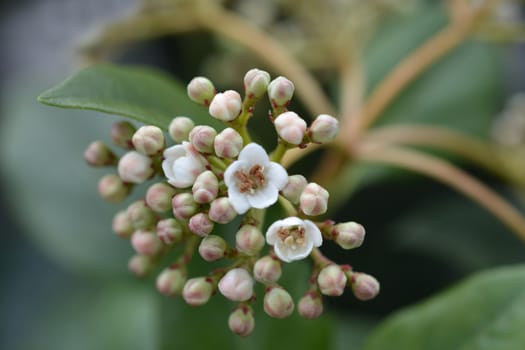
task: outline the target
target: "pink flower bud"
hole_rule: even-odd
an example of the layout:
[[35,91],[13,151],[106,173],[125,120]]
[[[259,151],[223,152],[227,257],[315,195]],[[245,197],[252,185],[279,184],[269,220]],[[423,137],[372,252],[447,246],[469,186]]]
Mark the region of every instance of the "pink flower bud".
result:
[[289,80],[281,76],[269,82],[268,89],[268,95],[271,103],[273,107],[279,107],[286,106],[292,98],[295,88],[293,83]]
[[329,296],[339,296],[343,294],[345,288],[347,283],[347,279],[346,275],[339,265],[332,264],[323,268],[320,272],[318,276],[317,281],[319,287],[322,294]]
[[254,281],[251,275],[243,268],[235,268],[230,270],[223,276],[219,282],[218,286],[219,290],[223,296],[230,300],[235,301],[245,301],[251,298],[253,294],[253,289]]
[[136,255],[131,257],[128,263],[128,269],[134,274],[138,277],[143,277],[149,273],[153,267],[153,262],[150,256],[142,255]]
[[198,152],[209,154],[214,152],[213,151],[214,140],[217,133],[215,129],[209,126],[205,125],[198,125],[193,128],[189,134],[189,141]]
[[101,197],[107,201],[111,203],[116,203],[120,202],[128,196],[130,189],[129,185],[124,183],[120,177],[113,174],[109,174],[104,176],[99,180],[98,185],[98,191]]
[[256,227],[252,225],[243,225],[236,234],[236,246],[237,250],[244,254],[252,256],[260,252],[263,247],[265,243],[265,239],[263,235],[260,230]]
[[208,203],[215,199],[217,196],[219,188],[219,183],[217,178],[213,172],[208,170],[200,174],[196,179],[194,185],[193,183],[192,191],[195,202],[203,204],[204,203]]
[[253,99],[259,99],[265,94],[269,84],[270,80],[270,75],[265,71],[257,69],[250,69],[246,74],[244,78],[244,82],[245,94],[248,98]]
[[157,289],[160,293],[164,295],[169,296],[177,295],[181,293],[186,282],[186,273],[184,269],[176,268],[172,268],[168,267],[161,272],[158,276],[156,280],[156,285]]
[[189,230],[195,234],[199,236],[203,237],[207,235],[213,231],[214,223],[210,220],[206,214],[202,213],[198,213],[190,218],[188,226]]
[[211,103],[209,107],[209,114],[213,117],[222,121],[228,122],[236,119],[239,115],[241,111],[242,107],[242,101],[239,93],[233,90],[228,90],[223,93],[216,94]]
[[243,147],[243,140],[241,136],[238,132],[231,128],[226,128],[217,135],[214,140],[214,146],[215,154],[219,157],[224,158],[228,158],[232,159],[238,156]]
[[132,141],[132,137],[136,130],[134,126],[130,122],[126,121],[122,121],[113,124],[111,128],[111,138],[113,143],[117,146],[127,149],[133,149]]
[[176,192],[174,188],[165,183],[156,183],[151,186],[147,189],[145,200],[148,207],[154,211],[159,213],[163,213],[167,212],[172,208],[171,205],[172,199]]
[[189,139],[189,135],[190,131],[194,128],[194,122],[190,118],[182,116],[178,116],[173,119],[169,125],[168,132],[171,138],[178,143],[182,143],[182,141],[186,141]]
[[173,218],[169,218],[161,220],[157,223],[156,231],[157,229],[157,235],[162,242],[167,245],[177,244],[182,240],[183,236],[183,231],[181,225]]
[[210,219],[215,222],[221,224],[225,224],[231,222],[237,215],[237,213],[229,201],[228,197],[221,197],[216,199],[211,202],[210,209],[208,214]]
[[254,278],[258,281],[262,283],[269,284],[277,282],[281,276],[282,272],[281,264],[278,260],[273,258],[270,256],[264,256],[255,262],[253,270]]
[[322,314],[323,310],[323,306],[321,296],[314,292],[308,292],[301,298],[298,304],[298,311],[301,316],[308,319],[314,319],[318,317]]
[[159,154],[165,147],[165,140],[164,135],[162,131],[159,127],[151,125],[147,125],[139,128],[134,134],[132,138],[132,142],[135,149],[140,153],[147,156]]
[[190,82],[187,87],[187,92],[190,99],[195,102],[203,105],[208,106],[215,94],[215,88],[212,82],[208,79],[204,77],[194,77]]
[[136,151],[129,151],[121,158],[118,164],[118,171],[119,175],[124,182],[140,184],[148,179],[153,175],[154,171],[152,165],[152,161],[149,157],[145,156],[140,153]]
[[130,220],[133,226],[137,230],[146,229],[152,227],[155,223],[156,217],[154,213],[151,209],[147,207],[145,202],[141,200],[134,202],[127,208],[127,213]]
[[202,239],[198,249],[201,257],[205,260],[210,262],[218,260],[224,257],[225,252],[227,248],[227,244],[225,240],[221,237],[216,235],[208,235]]
[[187,220],[196,213],[198,209],[198,204],[194,200],[192,195],[188,193],[181,193],[173,197],[172,202],[173,213],[175,217],[180,220]]
[[254,313],[253,309],[247,305],[242,305],[234,310],[230,315],[228,320],[228,324],[231,331],[236,334],[240,336],[247,336],[251,334],[255,326]]
[[315,183],[309,183],[304,189],[300,196],[299,203],[300,201],[300,209],[307,215],[311,216],[315,216],[324,214],[327,210],[327,206],[328,202],[329,194],[327,190]]
[[291,315],[294,309],[294,303],[289,293],[284,289],[280,287],[270,287],[266,292],[264,298],[264,311],[270,316],[276,318],[285,318]]
[[298,205],[300,196],[307,184],[307,181],[305,177],[301,175],[293,175],[288,177],[288,181],[284,188],[281,190],[281,194],[291,202]]
[[97,167],[112,165],[116,164],[116,157],[114,153],[101,141],[93,141],[87,148],[84,153],[84,158],[87,163],[92,166]]
[[197,306],[203,305],[208,302],[213,292],[213,286],[211,282],[208,278],[204,277],[199,277],[190,279],[185,283],[182,294],[184,299],[188,305]]
[[139,230],[135,231],[131,237],[131,243],[133,247],[138,254],[152,256],[157,254],[161,251],[162,247],[162,243],[155,233],[149,231]]
[[126,210],[124,210],[117,213],[114,217],[112,223],[112,228],[115,233],[122,238],[126,238],[130,237],[134,230],[133,226],[129,217]]
[[361,246],[364,240],[365,236],[365,230],[363,226],[355,222],[348,222],[344,223],[341,223],[334,226],[335,242],[344,249],[352,249]]
[[376,297],[380,291],[380,287],[379,283],[373,276],[363,273],[355,273],[352,277],[352,289],[354,294],[357,299],[364,301],[369,300]]
[[302,143],[306,130],[307,125],[305,121],[294,112],[286,112],[281,114],[274,120],[274,124],[279,137],[288,143],[294,145],[298,145]]
[[320,143],[325,143],[329,142],[333,140],[337,134],[339,130],[339,124],[337,119],[329,115],[325,114],[321,114],[313,121],[309,129],[308,135],[313,142]]

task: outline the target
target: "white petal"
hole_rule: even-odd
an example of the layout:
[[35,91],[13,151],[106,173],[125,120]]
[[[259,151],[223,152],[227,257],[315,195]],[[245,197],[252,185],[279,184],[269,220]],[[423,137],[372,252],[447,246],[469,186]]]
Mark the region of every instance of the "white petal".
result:
[[283,220],[278,220],[271,224],[268,228],[266,234],[266,239],[268,244],[271,245],[275,245],[280,239],[277,234],[278,229],[283,226],[282,223]]
[[304,222],[300,218],[291,216],[293,217],[288,217],[280,221],[281,222],[281,226],[290,226],[303,225]]
[[285,262],[291,262],[292,260],[289,256],[289,248],[285,246],[284,245],[282,242],[278,242],[274,247],[274,251],[278,258]]
[[304,246],[301,247],[301,249],[293,250],[290,252],[294,254],[293,255],[290,260],[300,260],[306,258],[311,253],[313,246],[312,242],[311,241],[307,241]]
[[192,165],[194,165],[194,160],[190,157],[181,157],[176,160],[173,164],[172,169],[174,176],[173,182],[176,184],[176,187],[184,188],[192,185],[196,178],[192,170]]
[[247,166],[246,162],[241,160],[237,160],[230,164],[224,173],[224,179],[225,183],[228,188],[232,187],[236,187],[237,185],[235,177],[235,173],[239,170],[243,170]]
[[271,183],[267,183],[265,186],[257,190],[252,194],[247,194],[248,201],[252,207],[260,209],[266,208],[277,202],[278,198],[278,189]]
[[174,175],[172,169],[171,162],[168,162],[168,160],[164,160],[162,163],[162,167],[165,177],[169,180],[174,180]]
[[304,225],[306,229],[307,240],[310,242],[311,241],[314,247],[318,247],[322,245],[322,235],[319,229],[314,223],[309,220],[304,220]]
[[166,160],[172,160],[186,155],[186,151],[183,145],[175,145],[173,146],[168,148],[164,151],[163,155]]
[[267,166],[270,161],[268,156],[264,148],[259,145],[255,143],[250,143],[243,148],[240,153],[238,159],[247,162],[250,166],[253,165],[258,164],[263,166]]
[[276,188],[280,190],[285,187],[288,181],[288,176],[287,172],[283,166],[275,162],[271,162],[265,169],[265,175],[267,179],[267,182],[272,183]]
[[232,187],[228,188],[228,197],[231,204],[235,210],[238,214],[243,214],[248,211],[251,207],[245,195],[240,193],[235,187]]

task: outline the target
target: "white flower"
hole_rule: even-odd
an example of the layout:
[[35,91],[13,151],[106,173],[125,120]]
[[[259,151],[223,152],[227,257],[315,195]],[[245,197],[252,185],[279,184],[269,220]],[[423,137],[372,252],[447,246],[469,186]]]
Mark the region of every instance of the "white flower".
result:
[[322,236],[318,227],[312,222],[308,220],[302,220],[296,217],[290,217],[275,222],[267,229],[266,236],[267,243],[273,246],[276,255],[282,260],[286,262],[303,259],[309,255],[313,247],[319,247],[322,243]]
[[254,281],[248,271],[243,268],[234,268],[226,273],[221,279],[218,284],[219,291],[227,298],[233,301],[245,301],[251,298],[253,294],[253,287]]
[[164,151],[164,160],[162,163],[162,168],[165,175],[171,185],[178,188],[185,188],[191,186],[194,182],[198,175],[205,171],[206,161],[193,147],[189,142],[184,142],[180,145],[176,145],[169,148]]
[[288,176],[286,170],[279,164],[275,162],[271,162],[265,150],[259,145],[254,143],[250,143],[243,148],[239,155],[238,159],[227,168],[224,174],[224,181],[228,188],[228,196],[231,203],[238,214],[243,214],[251,207],[260,209],[269,207],[277,201],[279,192],[286,184],[288,180]]

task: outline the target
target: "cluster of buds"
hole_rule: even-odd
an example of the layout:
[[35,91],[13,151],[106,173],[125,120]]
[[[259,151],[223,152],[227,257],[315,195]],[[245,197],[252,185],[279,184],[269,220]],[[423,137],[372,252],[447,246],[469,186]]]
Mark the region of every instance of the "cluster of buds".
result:
[[[303,175],[289,175],[280,162],[289,149],[306,147],[311,143],[320,144],[330,142],[338,132],[338,120],[328,115],[318,115],[309,126],[304,119],[287,108],[294,91],[294,84],[283,76],[272,80],[267,72],[252,68],[244,78],[244,98],[233,89],[218,94],[211,81],[203,77],[192,79],[187,88],[190,99],[209,108],[210,116],[224,122],[224,129],[217,130],[207,125],[195,125],[191,117],[179,116],[174,118],[167,131],[175,145],[168,147],[164,132],[157,126],[147,125],[137,129],[128,122],[119,122],[112,127],[111,140],[125,151],[120,157],[100,141],[93,142],[85,151],[85,159],[91,166],[114,166],[117,172],[102,177],[98,185],[100,196],[113,204],[124,200],[135,185],[151,181],[143,199],[136,201],[116,214],[113,221],[113,231],[120,237],[129,239],[136,254],[129,260],[129,269],[138,276],[157,272],[156,286],[159,292],[167,296],[182,296],[186,303],[195,306],[204,305],[217,292],[237,304],[228,319],[229,328],[236,334],[246,336],[252,332],[255,322],[252,304],[256,302],[254,283],[264,284],[264,311],[273,318],[285,318],[295,310],[295,303],[288,291],[279,283],[283,264],[308,258],[313,261],[312,275],[305,285],[305,295],[298,300],[297,313],[306,318],[315,318],[323,314],[323,296],[340,296],[348,287],[359,300],[369,300],[379,293],[379,283],[372,276],[355,271],[348,265],[339,265],[323,255],[319,248],[325,240],[331,240],[344,249],[358,248],[363,242],[366,230],[356,222],[339,223],[317,219],[327,212],[329,192],[318,184],[309,182]],[[247,127],[256,103],[267,93],[272,108],[269,114],[278,136],[277,147],[269,155],[263,147],[251,141]],[[188,277],[187,267],[196,253],[207,262],[230,260],[228,267],[213,268],[207,276]],[[266,209],[274,205],[281,205],[286,216],[270,223],[264,223]],[[168,252],[178,245],[183,246],[179,257],[162,269],[158,266]],[[231,224],[238,216],[242,216],[234,230],[222,230],[219,225]]]

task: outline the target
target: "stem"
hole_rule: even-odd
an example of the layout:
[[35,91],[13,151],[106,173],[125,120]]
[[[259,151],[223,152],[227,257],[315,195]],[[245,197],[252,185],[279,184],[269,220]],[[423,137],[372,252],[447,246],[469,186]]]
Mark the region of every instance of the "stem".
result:
[[270,155],[270,159],[271,161],[279,163],[288,149],[283,143],[279,141],[277,146],[274,150]]
[[251,208],[247,213],[245,217],[244,218],[243,223],[255,226],[260,229],[261,229],[263,225],[266,212],[266,209],[261,209]]
[[281,195],[279,195],[278,199],[280,204],[289,216],[297,216],[298,214],[297,210],[296,209],[290,201],[283,196]]
[[335,263],[323,255],[319,249],[319,248],[314,247],[312,250],[311,255],[310,255],[316,266],[320,269],[321,269],[328,265],[333,264]]

